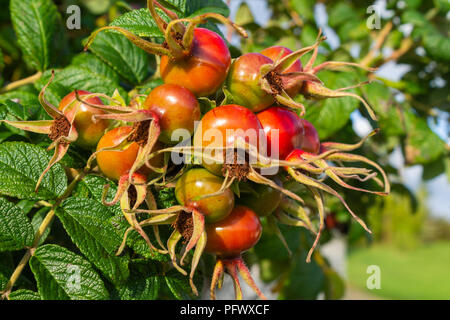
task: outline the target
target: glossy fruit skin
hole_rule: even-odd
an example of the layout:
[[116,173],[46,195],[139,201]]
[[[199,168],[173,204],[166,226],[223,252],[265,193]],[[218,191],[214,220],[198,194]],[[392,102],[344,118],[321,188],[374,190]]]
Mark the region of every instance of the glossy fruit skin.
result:
[[[262,54],[275,61],[284,57],[294,52],[287,47],[281,46],[272,46],[261,51],[261,55]],[[300,72],[304,71],[301,63],[300,58],[285,71],[282,73]],[[286,91],[290,96],[294,96],[298,93],[302,86],[302,82],[299,82],[296,86]]]
[[301,147],[304,134],[304,130],[301,118],[294,112],[285,108],[279,107],[272,107],[257,114],[257,116],[263,126],[267,139],[268,155],[277,159],[276,151],[275,153],[271,148],[273,142],[276,147],[275,135],[274,130],[278,130],[279,139],[278,140],[278,159],[284,159],[293,149]]
[[201,28],[196,28],[194,32],[194,38],[192,48],[189,56],[182,59],[171,59],[166,56],[161,56],[160,70],[161,76],[165,83],[176,84],[180,85],[188,89],[197,96],[207,96],[216,92],[220,87],[226,78],[231,62],[231,58],[229,50],[224,40],[216,33],[207,29]]
[[298,161],[303,159],[302,156],[304,154],[309,154],[309,153],[297,148],[298,149],[294,149],[285,159],[287,161]]
[[[199,126],[198,126],[194,135],[194,146],[199,147],[225,147],[233,144],[237,137],[241,136],[238,131],[233,134],[227,133],[227,130],[241,130],[250,132],[255,133],[256,140],[245,134],[245,141],[259,148],[261,134],[265,139],[261,124],[256,115],[248,109],[242,106],[236,105],[224,105],[212,109],[204,115]],[[208,161],[203,159],[202,165],[211,172],[220,176],[222,175],[222,163],[217,163],[213,161]],[[209,132],[216,132],[221,135],[217,139],[208,136]],[[215,150],[210,153],[215,156]]]
[[[267,185],[263,184],[249,183],[251,188],[257,193],[255,194],[247,194],[241,193],[241,198],[240,196],[239,202],[253,210],[259,217],[264,217],[268,216],[274,212],[278,207],[282,201],[283,195],[280,191],[273,188]],[[282,182],[277,178],[273,178],[274,182],[281,186],[282,186]]]
[[[139,145],[134,141],[126,150],[120,151],[102,151],[97,154],[97,162],[102,173],[110,179],[117,181],[124,174],[131,169],[139,150]],[[100,140],[97,146],[97,151],[98,151],[104,148],[111,147],[123,141],[132,130],[132,127],[128,126],[114,128],[107,132]]]
[[320,148],[321,146],[319,136],[317,131],[313,125],[308,121],[304,119],[302,119],[302,121],[304,129],[304,134],[300,148],[303,150],[312,154],[317,154],[320,152]]
[[219,195],[214,196],[203,199],[196,200],[197,197],[214,193],[220,190],[223,183],[223,178],[217,176],[211,173],[207,170],[203,168],[194,168],[183,174],[178,180],[175,189],[175,195],[177,200],[181,205],[198,209],[205,217],[206,223],[212,223],[223,219],[230,214],[234,206],[234,202],[235,200],[233,192],[229,188]]
[[230,214],[224,219],[213,224],[206,225],[207,241],[205,250],[210,253],[214,253],[223,258],[233,258],[238,256],[243,252],[253,247],[260,239],[262,228],[258,215],[254,211],[247,207],[243,206],[236,206]]
[[[70,115],[65,113],[70,113],[70,111],[65,111],[68,106],[72,104],[76,104],[73,113],[77,109],[74,121],[74,125],[78,134],[78,138],[75,143],[82,148],[89,149],[95,147],[100,139],[102,137],[109,125],[109,121],[100,119],[94,123],[92,120],[92,116],[96,114],[105,114],[102,110],[88,106],[76,100],[75,90],[67,95],[60,101],[59,110],[63,112],[70,117]],[[103,104],[100,98],[96,97],[92,97],[86,100],[86,101],[93,104]],[[85,95],[92,94],[87,91],[78,90],[78,93],[81,98]]]
[[161,129],[161,133],[159,137],[160,141],[167,144],[176,144],[182,142],[178,140],[174,141],[171,138],[174,131],[178,129],[185,129],[189,131],[191,135],[194,133],[194,122],[200,120],[201,114],[199,103],[193,93],[181,86],[174,84],[163,84],[153,89],[144,102],[144,108],[155,112],[159,117],[159,124]]
[[[131,169],[139,151],[139,144],[133,141],[128,148],[122,151],[102,151],[97,154],[97,163],[100,169],[105,176],[112,180],[118,181],[121,176],[125,174]],[[107,132],[99,141],[97,147],[97,151],[101,150],[101,149],[114,146],[122,142],[133,129],[131,126],[124,126],[115,128]],[[164,156],[160,155],[150,160],[150,165],[156,168],[162,168],[164,164]],[[145,166],[137,171],[149,178],[153,177],[157,174]],[[155,151],[164,148],[161,143],[157,142],[154,147]]]
[[247,53],[234,60],[226,81],[226,88],[231,94],[234,102],[247,108],[254,112],[258,112],[267,108],[275,102],[273,97],[261,89],[260,82],[260,69],[263,65],[274,63],[271,59],[259,53]]

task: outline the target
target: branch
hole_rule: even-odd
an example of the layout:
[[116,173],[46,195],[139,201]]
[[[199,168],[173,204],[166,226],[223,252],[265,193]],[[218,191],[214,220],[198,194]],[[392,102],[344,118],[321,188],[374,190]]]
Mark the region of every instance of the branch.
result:
[[373,47],[361,61],[360,64],[367,67],[370,66],[375,55],[380,49],[385,41],[393,26],[393,23],[390,21],[385,24],[385,25],[381,31],[380,31],[375,39],[375,44]]

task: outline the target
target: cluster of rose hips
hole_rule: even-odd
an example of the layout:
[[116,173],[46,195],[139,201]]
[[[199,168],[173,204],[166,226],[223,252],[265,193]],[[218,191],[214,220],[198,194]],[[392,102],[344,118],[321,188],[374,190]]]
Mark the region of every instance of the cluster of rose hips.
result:
[[[123,213],[130,225],[118,254],[124,249],[129,232],[135,230],[145,239],[151,249],[170,255],[174,267],[187,276],[183,265],[188,252],[194,250],[191,260],[190,282],[193,292],[198,294],[192,278],[204,250],[217,256],[211,287],[211,298],[215,297],[215,287],[221,284],[225,271],[234,279],[236,298],[242,298],[238,274],[263,298],[240,255],[255,245],[261,236],[263,218],[274,225],[278,222],[307,228],[317,236],[308,256],[308,262],[324,226],[323,191],[336,196],[356,219],[368,230],[364,223],[351,210],[341,195],[322,181],[326,176],[345,188],[384,195],[389,192],[389,183],[383,170],[368,158],[347,153],[361,146],[365,139],[354,145],[327,142],[321,143],[314,125],[299,117],[305,113],[305,107],[291,98],[298,94],[316,99],[352,96],[363,101],[371,116],[376,117],[360,96],[340,90],[328,90],[315,74],[323,69],[355,64],[329,61],[313,67],[319,44],[324,39],[319,36],[315,44],[293,52],[286,47],[274,46],[257,53],[247,53],[232,61],[227,45],[218,33],[196,26],[210,17],[232,26],[245,37],[245,31],[220,15],[209,13],[193,18],[181,19],[155,1],[149,0],[148,7],[155,21],[165,36],[164,44],[151,43],[121,28],[111,26],[100,29],[93,33],[86,46],[90,45],[99,31],[110,29],[120,32],[135,44],[149,53],[161,55],[160,72],[164,84],[155,88],[144,98],[138,95],[127,105],[117,91],[111,96],[76,90],[62,99],[58,109],[45,100],[45,90],[52,80],[44,87],[39,96],[42,105],[53,120],[6,122],[16,127],[49,135],[55,153],[41,177],[64,156],[71,143],[87,149],[97,148],[88,161],[87,169],[96,161],[101,174],[119,183],[113,201],[106,201],[106,185],[103,200],[106,205],[120,204]],[[310,191],[316,203],[319,216],[318,230],[311,222],[302,197],[282,186],[288,179],[297,181]],[[175,186],[175,195],[179,204],[169,208],[158,208],[149,186],[161,188]],[[227,103],[202,112],[197,98],[214,97],[222,87],[225,93]],[[371,191],[348,184],[347,179],[374,180],[384,191]],[[170,225],[174,229],[165,245],[159,237],[158,225]],[[363,162],[377,169],[383,179],[377,178],[377,172],[363,167],[344,167],[343,162]],[[143,228],[152,225],[159,248],[152,243]],[[183,254],[179,260],[176,248],[182,238],[186,244]],[[171,20],[166,23],[154,8],[156,3]],[[299,57],[311,51],[313,56],[304,67]]]

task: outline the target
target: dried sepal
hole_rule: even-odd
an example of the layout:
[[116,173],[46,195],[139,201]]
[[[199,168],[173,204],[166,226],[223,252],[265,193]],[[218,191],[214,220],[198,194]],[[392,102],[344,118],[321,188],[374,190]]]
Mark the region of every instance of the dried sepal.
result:
[[233,281],[233,285],[235,290],[235,300],[242,300],[243,298],[242,290],[239,279],[239,274],[261,299],[268,300],[265,296],[260,290],[253,279],[241,256],[233,258],[227,258],[217,257],[216,265],[215,266],[211,283],[210,292],[210,296],[213,301],[216,297],[215,292],[215,288],[221,286],[221,280],[225,271],[229,274]]
[[194,294],[198,296],[198,291],[193,281],[195,272],[197,268],[198,264],[206,246],[207,240],[207,236],[205,231],[203,231],[196,244],[194,252],[191,263],[191,270],[189,275],[189,279],[190,285]]
[[302,184],[325,191],[326,192],[337,197],[349,212],[355,219],[367,232],[371,233],[370,229],[367,226],[363,220],[361,219],[353,212],[344,199],[339,193],[332,188],[325,184],[313,178],[307,176],[302,173],[291,168],[286,168],[289,174],[297,181]]
[[317,189],[312,187],[313,188],[309,188],[312,193],[317,205],[319,216],[319,229],[316,235],[315,241],[314,242],[308,253],[306,260],[307,264],[311,261],[311,257],[315,249],[319,242],[322,232],[324,228],[324,218],[325,214],[323,196],[321,191]]
[[175,229],[170,236],[167,243],[167,247],[171,258],[172,264],[181,274],[186,275],[187,275],[187,272],[182,268],[178,265],[176,255],[176,246],[181,239],[182,239],[182,235],[179,231]]

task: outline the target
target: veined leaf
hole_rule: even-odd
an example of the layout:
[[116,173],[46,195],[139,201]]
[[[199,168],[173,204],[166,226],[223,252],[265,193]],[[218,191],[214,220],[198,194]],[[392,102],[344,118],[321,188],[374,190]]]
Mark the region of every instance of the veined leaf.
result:
[[[122,93],[125,91],[119,86],[118,77],[108,66],[88,65],[83,64],[81,65],[71,65],[64,69],[56,71],[54,80],[46,90],[46,98],[55,105],[59,105],[59,101],[72,90],[85,90],[94,93],[104,93],[110,95],[117,89]],[[34,85],[40,90],[47,83],[51,73],[45,73],[41,79]]]
[[40,295],[39,294],[39,293],[29,290],[24,289],[20,289],[10,293],[9,298],[11,300],[42,300]]
[[80,256],[62,247],[55,245],[45,245],[38,248],[29,263],[37,282],[38,291],[43,300],[65,300],[69,299],[76,300],[101,300],[108,299],[109,295],[100,276],[95,272],[90,263]]
[[[74,192],[74,196],[80,198],[89,198],[95,200],[100,205],[110,212],[111,216],[108,221],[109,224],[114,227],[115,232],[119,237],[123,237],[124,234],[129,225],[124,216],[118,204],[110,207],[106,207],[102,205],[102,198],[103,186],[109,183],[111,187],[108,193],[107,200],[111,201],[117,189],[116,185],[112,182],[102,177],[92,175],[88,175],[78,184]],[[127,245],[131,247],[136,253],[146,258],[159,261],[168,261],[171,259],[167,256],[154,251],[151,251],[144,239],[136,232],[131,232],[128,237],[127,241]],[[150,231],[148,234],[151,240],[153,238],[152,234]]]
[[[180,274],[179,272],[171,270],[164,277],[166,284],[170,291],[177,300],[190,300],[195,298],[192,292],[192,290],[189,284],[188,278]],[[199,280],[199,272],[196,272],[194,279],[195,283],[198,283],[195,280]]]
[[128,262],[128,258],[125,256],[118,257],[114,254],[121,243],[121,239],[114,227],[110,222],[111,214],[106,207],[94,200],[71,197],[64,201],[62,206],[56,213],[70,237],[84,255],[113,283],[122,283],[129,277]]
[[57,9],[52,0],[11,0],[10,5],[11,17],[12,23],[18,39],[18,43],[28,62],[37,70],[42,71],[46,70],[49,64],[50,56],[50,42],[56,26],[58,17]]
[[149,74],[149,62],[147,54],[142,50],[129,41],[126,37],[120,34],[108,32],[103,32],[98,34],[91,46],[90,49],[97,57],[106,63],[125,79],[132,84],[136,85],[142,82]]
[[144,263],[134,263],[133,266],[135,267],[131,272],[130,277],[125,285],[118,288],[118,294],[121,300],[153,300],[157,299],[160,286],[161,277],[156,273],[148,262]]
[[[115,26],[121,27],[141,37],[159,38],[163,38],[164,36],[157,26],[148,9],[144,8],[143,9],[133,10],[122,15],[113,21],[110,25]],[[166,17],[161,11],[157,11],[162,15],[163,18]]]
[[0,251],[8,250],[9,251],[22,249],[27,246],[31,246],[33,241],[34,235],[33,228],[28,218],[20,208],[3,198],[0,198]]
[[34,190],[39,177],[46,167],[51,157],[43,149],[33,145],[22,142],[5,142],[0,145],[0,180],[0,194],[23,199],[53,199],[61,195],[67,187],[67,179],[63,168],[58,164],[54,165],[44,177],[37,193]]
[[185,2],[185,9],[184,11],[186,16],[195,16],[211,12],[220,14],[226,17],[229,17],[230,12],[228,7],[223,0],[190,0]]
[[[305,118],[311,122],[318,131],[321,140],[330,136],[346,125],[353,111],[358,108],[359,102],[355,98],[347,97],[343,97],[341,98],[329,98],[313,104],[309,100],[305,101],[306,111]],[[327,88],[336,89],[353,85],[355,83],[353,74],[324,71],[319,75]]]

